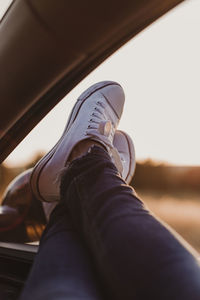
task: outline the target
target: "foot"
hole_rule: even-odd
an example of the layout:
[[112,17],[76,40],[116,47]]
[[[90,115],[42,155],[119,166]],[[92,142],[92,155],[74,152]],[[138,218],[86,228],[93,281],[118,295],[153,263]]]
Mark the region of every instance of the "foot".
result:
[[116,149],[114,148],[113,143],[114,134],[123,110],[124,100],[124,92],[120,85],[114,82],[108,81],[95,84],[85,91],[78,99],[73,109],[63,134],[58,142],[49,153],[40,160],[33,170],[30,182],[32,191],[35,196],[42,201],[52,202],[53,201],[59,201],[59,183],[57,179],[61,171],[66,165],[69,159],[72,154],[72,150],[82,141],[90,139],[102,145],[108,152],[119,171],[122,172],[123,168],[120,158]]
[[[117,151],[121,160],[122,168],[121,176],[126,182],[128,184],[130,183],[132,178],[134,174],[136,164],[135,157],[135,151],[133,142],[130,136],[126,133],[120,130],[116,130],[115,133],[113,141],[113,145],[114,147]],[[69,158],[69,162],[82,156],[87,153],[91,146],[96,145],[101,147],[104,148],[101,144],[90,139],[91,140],[84,140],[77,144],[72,151],[72,152]]]
[[[130,136],[126,133],[122,131],[116,130],[114,137],[113,144],[114,146],[117,150],[119,154],[123,168],[122,174],[122,177],[126,182],[128,184],[130,183],[132,178],[134,174],[136,164],[135,155],[135,151],[133,142]],[[71,160],[75,159],[80,156],[87,152],[90,147],[91,147],[91,143],[93,144],[91,140],[83,141],[84,144],[81,145],[81,142],[74,148],[72,153]],[[51,213],[57,204],[57,202],[53,202],[49,203],[43,201],[42,203],[45,216],[48,222]]]

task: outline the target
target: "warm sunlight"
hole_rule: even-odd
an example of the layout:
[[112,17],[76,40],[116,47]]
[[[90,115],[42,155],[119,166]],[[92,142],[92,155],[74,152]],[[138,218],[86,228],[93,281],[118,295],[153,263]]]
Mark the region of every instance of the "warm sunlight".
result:
[[32,157],[34,153],[40,150],[46,151],[55,144],[65,125],[67,117],[78,95],[90,85],[98,81],[110,79],[117,81],[125,88],[126,102],[122,120],[119,127],[128,132],[134,140],[136,149],[137,159],[142,160],[149,158],[160,161],[164,161],[175,164],[192,165],[200,165],[199,119],[199,101],[200,97],[199,82],[200,62],[199,58],[200,48],[199,34],[200,22],[199,16],[200,2],[196,0],[190,0],[183,3],[156,22],[123,47],[76,87],[32,132],[7,160],[7,164],[18,164]]

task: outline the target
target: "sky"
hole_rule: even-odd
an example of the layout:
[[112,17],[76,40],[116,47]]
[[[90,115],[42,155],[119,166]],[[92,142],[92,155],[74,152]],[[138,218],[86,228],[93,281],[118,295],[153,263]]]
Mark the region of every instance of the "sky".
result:
[[[119,82],[125,90],[126,100],[123,115],[118,128],[127,132],[132,138],[134,142],[138,161],[149,159],[172,164],[185,165],[200,165],[200,141],[199,137],[200,119],[200,90],[199,86],[200,70],[200,60],[199,56],[200,50],[200,20],[199,16],[200,6],[200,0],[187,0],[148,27],[115,53],[85,79],[60,102],[35,128],[5,161],[10,166],[16,166],[26,162],[38,151],[49,151],[56,142],[63,131],[67,118],[78,96],[92,84],[104,80],[113,80]],[[10,1],[1,0],[0,14]]]

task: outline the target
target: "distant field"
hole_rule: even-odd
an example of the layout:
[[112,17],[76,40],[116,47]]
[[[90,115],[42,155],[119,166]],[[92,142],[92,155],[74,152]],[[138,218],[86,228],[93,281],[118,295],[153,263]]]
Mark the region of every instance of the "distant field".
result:
[[200,253],[200,193],[186,193],[176,192],[178,193],[165,194],[153,192],[141,191],[137,191],[139,195],[148,207],[155,214],[160,218],[167,223],[174,229]]

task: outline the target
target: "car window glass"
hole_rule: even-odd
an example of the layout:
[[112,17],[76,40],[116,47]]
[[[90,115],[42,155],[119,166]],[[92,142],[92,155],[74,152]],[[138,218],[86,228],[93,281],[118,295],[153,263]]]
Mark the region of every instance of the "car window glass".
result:
[[[68,116],[79,94],[92,84],[102,80],[112,80],[117,81],[123,86],[126,96],[126,101],[123,116],[119,125],[120,129],[127,131],[134,141],[136,149],[137,161],[136,173],[132,184],[151,209],[179,232],[200,252],[199,236],[200,228],[200,206],[199,202],[200,190],[200,145],[198,137],[199,122],[199,98],[200,94],[198,81],[200,66],[199,54],[200,50],[199,32],[200,22],[198,13],[200,6],[199,1],[193,0],[184,3],[167,14],[138,35],[113,55],[94,71],[84,80],[55,107],[22,142],[8,158],[1,167],[0,177],[1,181],[1,194],[16,175],[32,167],[41,156],[52,148],[62,133]],[[23,232],[21,241],[28,242],[27,231],[33,242],[38,240],[45,225],[45,217],[41,203],[38,207],[32,205],[32,211],[37,213],[39,220],[34,221],[34,213],[27,222],[26,227],[20,228],[20,225],[1,233],[2,239],[13,240],[13,234],[17,229],[16,239]],[[1,209],[11,216],[8,221],[15,219],[19,222],[16,210],[9,210],[17,207],[8,201],[7,206]],[[19,190],[19,198],[21,213],[24,214],[25,205]],[[14,195],[11,202],[16,202],[16,195]],[[6,222],[1,226],[10,226]],[[34,199],[29,199],[30,204]]]

